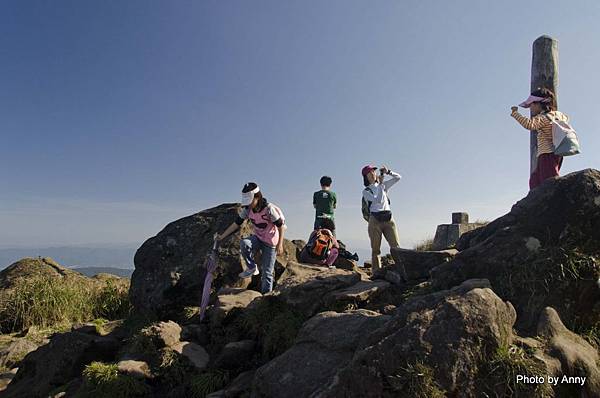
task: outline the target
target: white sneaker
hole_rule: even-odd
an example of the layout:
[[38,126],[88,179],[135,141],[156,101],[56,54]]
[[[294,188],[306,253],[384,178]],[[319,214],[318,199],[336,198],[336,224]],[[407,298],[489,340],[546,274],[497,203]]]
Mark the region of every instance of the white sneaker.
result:
[[239,276],[241,278],[248,278],[253,276],[254,275],[258,275],[259,273],[258,267],[252,268],[254,269],[249,268],[240,273]]

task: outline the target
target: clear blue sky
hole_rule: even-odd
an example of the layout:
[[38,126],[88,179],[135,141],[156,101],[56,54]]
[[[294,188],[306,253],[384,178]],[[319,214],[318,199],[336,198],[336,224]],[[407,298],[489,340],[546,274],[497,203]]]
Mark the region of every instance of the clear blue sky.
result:
[[564,172],[600,166],[600,112],[596,109],[600,87],[600,3],[596,1],[451,2],[413,1],[1,1],[0,5],[0,245],[5,246],[32,246],[130,242],[136,244],[157,233],[166,223],[220,203],[238,201],[242,184],[250,179],[258,182],[269,199],[280,206],[287,215],[290,238],[306,238],[311,229],[313,214],[311,199],[321,174],[332,175],[339,200],[338,219],[339,236],[359,248],[369,247],[366,226],[360,215],[361,168],[365,163],[387,164],[405,177],[390,193],[403,247],[434,234],[436,224],[448,222],[452,211],[468,211],[473,219],[492,219],[505,213],[527,192],[529,134],[509,117],[509,107],[528,96],[532,41],[543,33],[559,39],[560,63],[559,105],[580,133],[584,154],[565,160]]

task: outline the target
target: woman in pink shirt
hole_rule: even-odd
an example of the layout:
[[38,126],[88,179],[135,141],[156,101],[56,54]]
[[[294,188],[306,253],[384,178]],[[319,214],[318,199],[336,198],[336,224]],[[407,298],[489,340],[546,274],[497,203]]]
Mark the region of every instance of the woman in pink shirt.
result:
[[261,266],[262,270],[261,289],[263,294],[272,291],[275,260],[277,254],[283,254],[285,219],[281,210],[275,205],[269,202],[264,198],[260,189],[256,183],[250,182],[243,187],[242,194],[242,208],[235,222],[230,225],[223,233],[217,236],[217,240],[222,240],[237,230],[245,220],[249,220],[253,225],[253,235],[243,238],[240,245],[242,255],[247,265],[247,269],[238,275],[242,278],[248,278],[260,273],[254,258],[254,252],[261,250]]

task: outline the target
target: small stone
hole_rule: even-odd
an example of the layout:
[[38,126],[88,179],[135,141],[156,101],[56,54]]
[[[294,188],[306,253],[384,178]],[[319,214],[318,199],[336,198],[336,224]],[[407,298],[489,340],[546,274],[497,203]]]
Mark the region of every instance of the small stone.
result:
[[149,367],[147,363],[143,361],[131,360],[122,360],[117,364],[119,372],[128,375],[138,378],[143,379],[147,378],[149,379],[153,377],[150,371]]
[[173,350],[189,359],[194,365],[194,366],[200,370],[205,369],[207,366],[210,358],[209,355],[204,348],[197,344],[189,342],[180,342],[171,347]]
[[529,237],[525,239],[526,246],[528,250],[533,252],[537,252],[541,246],[541,244],[539,240],[533,237]]

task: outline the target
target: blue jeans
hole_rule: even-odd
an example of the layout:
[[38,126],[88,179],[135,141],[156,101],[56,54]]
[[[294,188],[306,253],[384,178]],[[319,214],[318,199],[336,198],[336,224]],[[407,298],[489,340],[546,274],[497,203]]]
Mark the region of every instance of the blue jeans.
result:
[[276,259],[276,247],[271,246],[263,242],[256,235],[252,235],[241,240],[240,249],[248,268],[255,269],[257,265],[254,259],[254,253],[259,250],[261,251],[261,290],[262,294],[272,291],[273,287],[274,266]]

